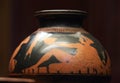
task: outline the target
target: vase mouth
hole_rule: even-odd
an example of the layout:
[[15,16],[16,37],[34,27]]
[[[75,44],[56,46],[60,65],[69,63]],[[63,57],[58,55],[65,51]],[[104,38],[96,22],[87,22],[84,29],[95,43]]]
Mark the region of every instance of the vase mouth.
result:
[[43,10],[37,11],[35,12],[35,16],[39,16],[50,15],[64,15],[62,14],[67,15],[81,15],[86,16],[87,12],[85,11],[79,10],[65,9],[53,9],[49,10]]
[[35,15],[38,19],[40,23],[40,27],[44,27],[59,26],[68,26],[71,27],[69,26],[74,27],[81,27],[82,26],[83,20],[86,16],[87,12],[79,10],[72,10],[68,9],[70,10],[62,9],[53,9],[49,10],[45,10],[37,11],[36,10]]

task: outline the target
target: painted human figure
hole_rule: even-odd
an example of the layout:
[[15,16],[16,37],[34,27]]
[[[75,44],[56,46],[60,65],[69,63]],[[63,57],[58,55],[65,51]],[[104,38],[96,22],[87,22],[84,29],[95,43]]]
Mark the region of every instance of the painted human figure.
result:
[[101,68],[104,68],[104,66],[101,61],[98,55],[98,54],[97,50],[93,47],[90,45],[95,42],[93,42],[93,41],[88,38],[84,36],[81,36],[78,43],[68,43],[60,42],[56,42],[57,38],[50,37],[45,39],[44,40],[45,43],[49,45],[53,45],[53,44],[58,46],[61,47],[76,48],[76,52],[74,56],[60,49],[56,48],[54,48],[52,49],[42,56],[38,62],[32,66],[23,70],[23,73],[32,73],[30,74],[39,73],[48,73],[47,71],[47,67],[39,67],[39,65],[40,65],[46,61],[50,59],[51,56],[57,57],[55,58],[61,62],[62,63],[54,63],[49,65],[49,73],[93,73],[91,74],[103,73],[107,71],[107,70]]

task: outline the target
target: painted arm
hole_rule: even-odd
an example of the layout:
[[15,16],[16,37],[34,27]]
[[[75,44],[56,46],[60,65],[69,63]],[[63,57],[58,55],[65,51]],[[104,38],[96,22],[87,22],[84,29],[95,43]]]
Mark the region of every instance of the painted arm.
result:
[[77,43],[73,44],[75,43],[68,44],[70,43],[61,43],[56,45],[65,47],[74,48],[78,47],[79,44]]

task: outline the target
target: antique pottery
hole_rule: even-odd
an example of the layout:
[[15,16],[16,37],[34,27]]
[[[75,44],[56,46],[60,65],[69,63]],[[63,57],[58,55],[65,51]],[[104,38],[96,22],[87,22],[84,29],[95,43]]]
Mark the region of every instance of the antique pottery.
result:
[[10,75],[13,76],[20,76],[18,75],[27,76],[37,76],[38,80],[42,75],[45,79],[45,76],[50,77],[48,76],[52,76],[56,78],[60,76],[63,77],[65,76],[66,78],[70,76],[72,79],[75,75],[77,79],[81,77],[91,77],[109,77],[111,72],[111,66],[110,59],[107,52],[97,39],[92,36],[91,34],[84,30],[82,26],[84,18],[86,17],[86,12],[78,10],[43,10],[41,11],[37,11],[35,15],[38,19],[40,23],[40,27],[20,43],[13,53],[11,57],[9,67]]

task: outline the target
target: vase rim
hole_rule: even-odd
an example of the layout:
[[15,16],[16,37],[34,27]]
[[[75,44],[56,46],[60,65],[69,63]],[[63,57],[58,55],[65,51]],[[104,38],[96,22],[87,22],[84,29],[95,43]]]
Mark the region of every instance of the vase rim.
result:
[[42,15],[40,16],[45,15],[63,15],[61,14],[70,15],[86,15],[88,13],[85,11],[79,10],[65,9],[51,9],[49,10],[43,10],[37,11],[35,12],[35,16],[39,16]]

